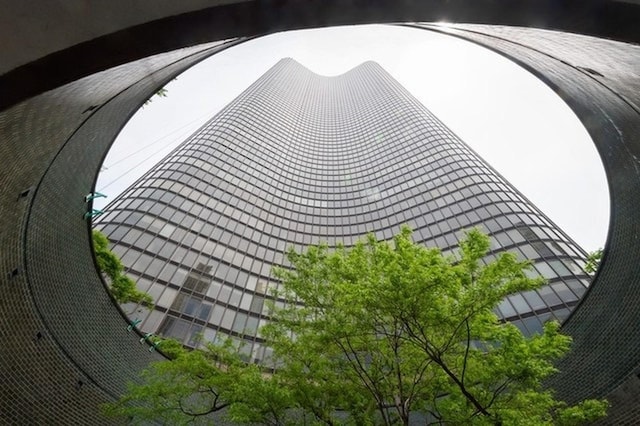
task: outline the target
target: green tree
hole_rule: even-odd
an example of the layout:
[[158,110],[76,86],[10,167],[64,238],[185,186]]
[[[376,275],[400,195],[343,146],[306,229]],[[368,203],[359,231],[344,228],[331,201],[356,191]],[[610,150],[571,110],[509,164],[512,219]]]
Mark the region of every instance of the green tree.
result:
[[506,295],[543,286],[543,279],[529,279],[525,273],[531,264],[519,261],[511,254],[502,254],[486,266],[483,262],[489,248],[489,238],[473,229],[460,244],[458,259],[445,257],[439,251],[412,243],[410,230],[404,228],[391,245],[371,237],[352,248],[311,247],[304,253],[289,252],[290,268],[275,271],[281,282],[277,297],[289,302],[283,307],[272,306],[272,322],[261,329],[262,336],[274,351],[274,374],[265,374],[254,365],[244,364],[233,345],[212,346],[180,356],[175,361],[157,364],[145,373],[145,384],[133,386],[111,412],[143,420],[160,420],[171,424],[205,418],[224,404],[226,422],[275,424],[374,425],[408,424],[410,416],[422,416],[433,424],[521,425],[576,425],[605,416],[606,401],[589,400],[572,407],[554,399],[552,391],[543,387],[542,381],[556,371],[552,363],[569,350],[570,338],[559,333],[558,323],[548,322],[541,333],[525,338],[514,325],[499,321],[493,310]]
[[589,253],[588,253],[585,266],[584,268],[587,273],[592,274],[597,270],[600,264],[603,254],[603,249],[601,248]]
[[207,343],[203,349],[187,351],[174,341],[161,341],[160,347],[164,351],[168,350],[173,360],[153,363],[142,375],[143,384],[129,384],[128,393],[118,401],[104,406],[103,411],[109,416],[124,417],[134,424],[145,424],[151,421],[169,425],[190,424],[212,424],[217,420],[227,424],[231,422],[282,425],[290,400],[286,388],[278,384],[272,376],[266,376],[257,365],[244,363],[230,340],[221,344]]
[[147,293],[138,290],[135,282],[130,278],[124,274],[124,268],[120,260],[109,248],[109,241],[106,236],[97,230],[93,230],[92,235],[93,245],[99,270],[107,276],[110,285],[109,288],[111,293],[119,304],[132,303],[142,303],[150,307],[153,306],[153,298]]
[[111,280],[110,290],[116,301],[121,304],[130,303],[141,303],[151,308],[153,305],[153,298],[148,293],[138,290],[135,282],[129,277],[123,274],[122,274]]
[[[282,281],[278,297],[296,302],[272,311],[273,322],[261,331],[274,349],[276,359],[282,366],[278,374],[289,375],[291,389],[311,389],[314,399],[309,403],[296,399],[297,406],[312,411],[313,407],[323,403],[323,413],[315,417],[327,424],[334,424],[336,419],[330,417],[337,407],[344,409],[355,424],[365,417],[375,424],[408,424],[410,414],[420,413],[436,422],[448,424],[524,424],[574,424],[604,415],[607,402],[591,401],[571,408],[554,399],[552,391],[543,387],[542,380],[556,371],[552,363],[569,350],[570,338],[559,333],[559,324],[547,322],[542,333],[526,337],[512,324],[501,322],[493,311],[498,303],[511,293],[535,289],[544,284],[544,280],[528,278],[525,272],[530,266],[529,262],[519,262],[513,254],[503,253],[486,266],[482,261],[489,251],[489,238],[476,230],[471,230],[460,244],[459,259],[444,258],[438,249],[429,249],[413,243],[410,230],[405,227],[392,244],[376,241],[373,236],[349,250],[341,246],[331,252],[326,246],[312,247],[302,254],[288,252],[292,269],[279,269],[276,274]],[[335,389],[344,389],[341,400],[335,401]]]
[[97,230],[93,230],[92,233],[93,245],[99,270],[112,280],[114,280],[123,273],[124,269],[120,260],[109,248],[109,241],[106,236]]

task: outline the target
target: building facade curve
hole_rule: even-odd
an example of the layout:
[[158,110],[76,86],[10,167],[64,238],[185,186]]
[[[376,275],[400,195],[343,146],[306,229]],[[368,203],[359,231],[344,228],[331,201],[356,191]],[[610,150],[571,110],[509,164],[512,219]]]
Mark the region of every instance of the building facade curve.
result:
[[338,77],[320,77],[289,58],[282,60],[109,205],[97,226],[107,235],[141,290],[149,292],[157,302],[153,312],[137,307],[141,330],[175,338],[195,348],[201,335],[206,341],[229,336],[243,343],[246,359],[257,362],[269,358],[269,349],[263,346],[257,331],[269,318],[266,301],[277,284],[271,275],[272,266],[283,264],[285,250],[325,242],[331,247],[340,242],[348,246],[372,232],[379,239],[390,240],[404,223],[414,229],[414,240],[453,255],[465,229],[480,227],[491,235],[492,247],[488,259],[505,249],[535,263],[531,275],[542,275],[550,283],[539,290],[513,295],[500,304],[498,314],[528,334],[540,331],[543,323],[550,318],[564,320],[586,290],[589,278],[582,269],[584,252],[375,62],[366,62]]

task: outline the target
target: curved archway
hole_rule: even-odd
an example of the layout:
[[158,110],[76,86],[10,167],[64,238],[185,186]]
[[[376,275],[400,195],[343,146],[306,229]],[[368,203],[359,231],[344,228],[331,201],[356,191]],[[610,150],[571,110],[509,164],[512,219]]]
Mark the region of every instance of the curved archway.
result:
[[[228,45],[200,45],[153,56],[149,54],[233,35],[247,35],[279,29],[333,24],[451,16],[451,20],[519,24],[531,24],[536,17],[561,29],[610,36],[619,32],[637,36],[623,11],[635,11],[627,16],[640,16],[640,7],[623,2],[589,2],[575,18],[568,15],[580,6],[568,7],[553,20],[551,3],[522,1],[523,14],[501,12],[489,2],[450,2],[427,7],[417,2],[384,2],[372,11],[334,1],[321,13],[314,7],[303,8],[286,2],[247,2],[243,5],[202,7],[195,0],[180,10],[170,10],[127,21],[108,29],[109,35],[92,34],[84,42],[80,34],[61,43],[56,54],[41,50],[6,63],[19,64],[0,77],[4,110],[0,114],[0,158],[5,159],[0,176],[0,242],[3,270],[0,276],[2,336],[0,376],[4,383],[0,405],[1,418],[9,423],[42,422],[87,423],[98,414],[98,405],[116,396],[141,368],[158,356],[139,343],[103,289],[89,250],[89,229],[83,215],[89,207],[83,198],[91,190],[100,163],[115,135],[135,109],[160,86],[191,65]],[[589,293],[564,327],[575,339],[573,353],[561,363],[563,374],[553,383],[562,397],[569,399],[608,395],[614,404],[611,423],[633,418],[640,410],[633,397],[640,385],[637,375],[640,363],[637,347],[640,335],[638,280],[640,247],[636,240],[640,230],[635,214],[640,206],[640,75],[640,46],[576,35],[528,29],[459,25],[449,31],[498,51],[531,70],[559,93],[580,118],[594,140],[605,165],[609,181],[612,206],[611,226],[604,262]],[[605,17],[599,25],[587,22],[603,3],[611,7],[623,24],[616,27]],[[216,30],[206,33],[202,31],[211,21],[220,24]],[[158,45],[147,37],[159,29],[167,30],[157,37]],[[184,36],[178,41],[170,40],[179,30]],[[474,9],[479,15],[468,19]]]

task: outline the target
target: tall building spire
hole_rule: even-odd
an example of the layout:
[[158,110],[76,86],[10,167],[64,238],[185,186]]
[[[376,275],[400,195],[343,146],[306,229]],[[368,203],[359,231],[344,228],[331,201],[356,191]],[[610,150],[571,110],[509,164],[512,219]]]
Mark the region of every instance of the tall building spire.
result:
[[141,290],[149,292],[157,301],[153,312],[145,312],[141,330],[174,337],[193,347],[201,333],[205,340],[229,336],[243,340],[247,358],[258,361],[268,356],[256,332],[268,319],[265,302],[276,283],[270,274],[272,267],[284,263],[284,250],[292,245],[298,249],[321,242],[351,244],[372,232],[380,239],[390,239],[404,223],[413,227],[415,240],[453,254],[464,229],[478,226],[491,235],[493,253],[507,250],[534,262],[535,272],[549,280],[548,287],[511,296],[499,305],[499,314],[527,333],[537,332],[548,318],[564,319],[586,289],[588,277],[581,268],[584,252],[376,63],[368,61],[339,76],[325,77],[316,75],[288,57],[278,63],[107,207],[97,226],[105,232]]

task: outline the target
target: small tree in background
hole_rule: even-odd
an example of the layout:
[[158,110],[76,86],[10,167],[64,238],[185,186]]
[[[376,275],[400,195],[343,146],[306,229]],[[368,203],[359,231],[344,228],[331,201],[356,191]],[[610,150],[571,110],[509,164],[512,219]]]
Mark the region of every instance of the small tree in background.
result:
[[151,307],[153,306],[153,298],[147,293],[138,290],[134,281],[124,274],[124,268],[120,260],[109,248],[109,241],[107,237],[99,231],[94,229],[92,232],[93,245],[99,270],[106,275],[108,279],[110,292],[119,304],[132,303],[141,303]]
[[599,266],[603,255],[603,249],[601,248],[589,253],[588,253],[585,266],[584,268],[587,273],[591,274],[595,273]]
[[[156,96],[162,98],[167,97],[168,95],[168,89],[165,88],[167,87],[163,87],[159,89],[158,89],[154,95],[146,100],[144,103],[142,107],[143,108],[148,105],[153,101],[155,95]],[[173,81],[177,80],[177,78],[175,78],[171,81]]]
[[124,272],[123,266],[120,260],[109,248],[109,240],[104,234],[99,231],[94,229],[92,232],[92,237],[94,252],[95,253],[99,270],[112,280],[116,278]]
[[200,349],[191,351],[184,349],[177,341],[163,340],[161,344],[163,352],[168,352],[173,360],[153,363],[142,375],[143,384],[129,384],[128,393],[118,401],[104,406],[102,411],[109,416],[123,417],[133,424],[156,422],[167,425],[192,424],[213,424],[224,419],[223,424],[236,423],[249,423],[273,425],[285,424],[285,413],[291,403],[287,388],[278,384],[276,376],[266,376],[258,365],[245,363],[238,354],[230,339],[220,344],[209,343]]

